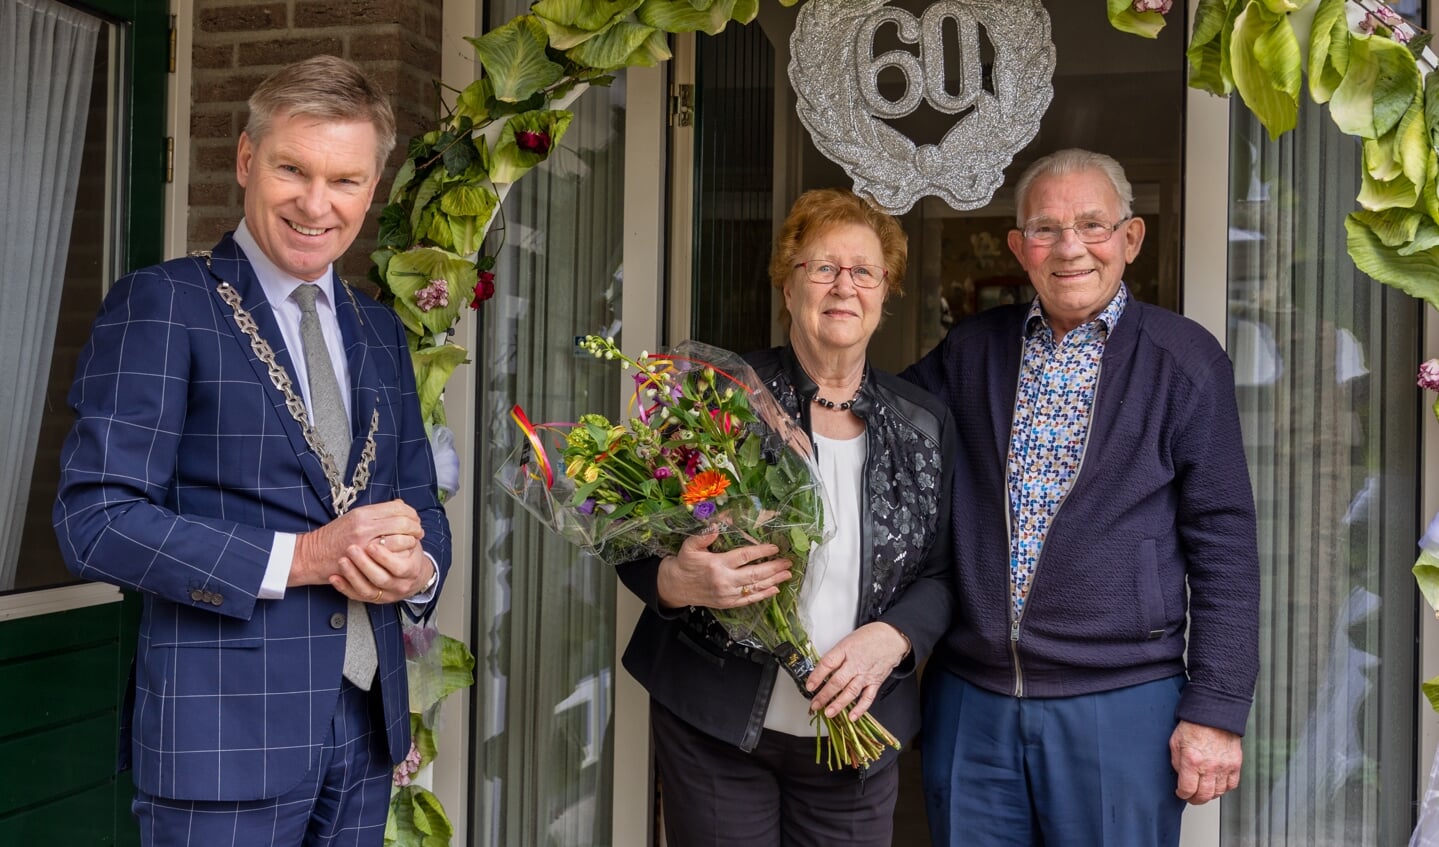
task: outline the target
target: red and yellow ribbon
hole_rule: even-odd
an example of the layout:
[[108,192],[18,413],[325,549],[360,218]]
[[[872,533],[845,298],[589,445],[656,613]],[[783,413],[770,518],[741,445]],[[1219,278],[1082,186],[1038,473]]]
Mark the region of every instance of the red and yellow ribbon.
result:
[[547,489],[553,487],[554,479],[554,474],[535,428],[531,423],[520,406],[516,403],[511,412],[511,417],[529,441],[533,449],[538,464],[543,472]]

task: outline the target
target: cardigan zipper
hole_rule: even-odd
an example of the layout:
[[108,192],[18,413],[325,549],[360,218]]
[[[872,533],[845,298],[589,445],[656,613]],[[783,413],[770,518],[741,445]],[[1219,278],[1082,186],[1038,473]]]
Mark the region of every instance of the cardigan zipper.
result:
[[[1096,365],[1095,388],[1078,464],[1069,488],[1056,505],[1045,541],[1036,557],[1035,567],[1030,576],[1030,591],[1031,597],[1037,584],[1037,578],[1049,537],[1053,532],[1060,512],[1079,481],[1087,454],[1098,404],[1103,364],[1103,354]],[[1011,623],[1009,638],[1011,655],[1014,666],[1014,680],[1013,697],[1024,698],[1024,680],[1019,654],[1020,629],[1024,613],[1028,608],[1028,598],[1021,610],[1015,614],[1011,597],[1009,612]],[[1009,487],[1006,474],[1005,488],[1007,508],[1006,517],[1011,563],[1013,558],[1012,507],[1009,503]],[[1013,591],[1013,575],[1011,571],[1010,580],[1011,595]],[[1023,365],[1021,364],[1021,382],[1023,377]]]

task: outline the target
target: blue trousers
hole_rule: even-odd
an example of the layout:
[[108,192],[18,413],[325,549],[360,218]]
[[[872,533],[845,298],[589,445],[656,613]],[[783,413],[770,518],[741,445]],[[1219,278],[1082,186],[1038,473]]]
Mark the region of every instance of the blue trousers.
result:
[[393,778],[378,691],[365,692],[343,680],[329,738],[321,751],[318,764],[289,792],[276,798],[252,801],[216,802],[174,800],[138,791],[132,807],[140,826],[142,846],[152,847],[381,847],[384,837]]
[[1040,847],[1161,847],[1178,845],[1184,802],[1175,795],[1177,776],[1171,764],[1168,742],[1177,722],[1175,711],[1185,679],[1182,675],[1099,694],[1059,698],[1017,698],[985,691],[936,666],[925,677],[921,755],[926,808],[934,847]]

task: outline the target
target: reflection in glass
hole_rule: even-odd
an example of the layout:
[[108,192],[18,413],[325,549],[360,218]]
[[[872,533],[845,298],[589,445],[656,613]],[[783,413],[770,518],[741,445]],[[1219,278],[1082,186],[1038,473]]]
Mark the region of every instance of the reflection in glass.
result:
[[[591,89],[570,107],[576,118],[547,162],[515,185],[486,247],[492,251],[502,238],[495,274],[496,296],[483,305],[483,326],[472,357],[478,366],[476,512],[473,650],[477,660],[473,709],[475,756],[470,826],[474,844],[501,847],[606,844],[611,836],[612,749],[610,744],[614,673],[614,570],[582,554],[495,490],[489,481],[519,440],[508,410],[518,402],[535,422],[576,420],[581,411],[619,414],[616,370],[580,351],[575,338],[594,331],[619,336],[622,240],[624,79],[612,87]],[[501,22],[524,11],[499,3],[493,16]]]
[[1416,557],[1417,394],[1412,379],[1419,360],[1420,309],[1415,301],[1358,273],[1346,253],[1343,218],[1359,188],[1360,144],[1338,132],[1319,108],[1304,102],[1298,129],[1275,143],[1242,104],[1232,108],[1228,348],[1235,363],[1238,398],[1258,510],[1262,581],[1261,672],[1245,743],[1245,766],[1241,786],[1222,803],[1224,845],[1384,845],[1408,843],[1414,774],[1414,584],[1407,565]]

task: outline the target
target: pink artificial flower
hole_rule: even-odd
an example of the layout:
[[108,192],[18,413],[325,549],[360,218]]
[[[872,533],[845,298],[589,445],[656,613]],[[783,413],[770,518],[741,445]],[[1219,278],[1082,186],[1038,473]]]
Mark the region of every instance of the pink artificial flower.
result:
[[413,775],[420,769],[422,761],[421,755],[416,745],[412,739],[409,752],[404,760],[395,766],[392,777],[395,787],[403,787],[411,784]]
[[522,150],[542,156],[547,155],[551,147],[551,139],[548,133],[542,131],[516,130],[515,137],[517,146]]
[[417,306],[423,312],[428,312],[435,308],[442,308],[448,306],[449,300],[449,288],[445,279],[432,279],[426,286],[418,290],[414,295]]
[[1381,4],[1377,7],[1369,11],[1387,26],[1394,27],[1405,25],[1406,23],[1405,19],[1386,5]]
[[1439,391],[1439,358],[1432,358],[1421,364],[1418,372],[1417,385],[1424,389],[1432,391]]
[[1173,0],[1133,0],[1132,7],[1133,11],[1140,13],[1148,11],[1155,11],[1163,15],[1168,13],[1172,7]]
[[495,290],[494,280],[496,276],[490,271],[480,271],[470,306],[471,310],[478,310],[481,303],[493,297]]

